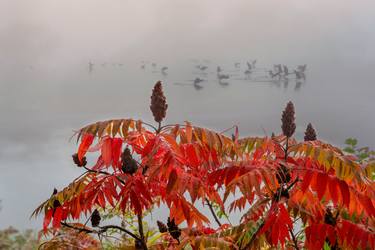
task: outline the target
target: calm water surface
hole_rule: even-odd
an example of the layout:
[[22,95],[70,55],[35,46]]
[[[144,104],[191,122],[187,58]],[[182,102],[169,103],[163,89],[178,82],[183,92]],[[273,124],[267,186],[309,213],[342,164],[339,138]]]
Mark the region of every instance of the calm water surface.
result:
[[[146,66],[146,70],[140,70],[140,61],[124,62],[124,66],[101,65],[101,61],[95,63],[93,71],[89,74],[87,65],[82,63],[68,69],[56,67],[22,68],[15,74],[8,74],[6,78],[8,82],[2,85],[7,92],[1,91],[0,110],[5,115],[1,118],[0,187],[0,198],[2,202],[2,210],[0,214],[0,228],[11,224],[21,228],[41,228],[40,220],[29,220],[29,215],[38,204],[50,195],[54,187],[60,189],[81,172],[71,163],[71,155],[76,149],[75,143],[69,139],[75,129],[92,122],[105,119],[133,117],[152,121],[149,105],[152,86],[158,80],[162,80],[169,105],[166,123],[183,123],[186,119],[197,125],[221,131],[234,125],[239,125],[241,136],[270,134],[280,132],[280,119],[282,110],[290,99],[294,102],[296,109],[297,128],[296,137],[301,138],[308,122],[312,122],[320,138],[336,145],[341,146],[347,137],[357,137],[362,145],[367,145],[375,148],[374,117],[374,81],[367,66],[354,68],[344,64],[338,65],[310,62],[306,74],[306,81],[296,86],[295,80],[288,83],[255,82],[242,79],[245,65],[241,64],[241,71],[236,71],[232,61],[205,62],[209,67],[207,75],[197,75],[192,60],[169,62],[168,76],[164,76],[158,72],[152,72],[151,66]],[[226,84],[220,84],[216,78],[216,65],[220,65],[232,75]],[[200,84],[201,88],[193,87],[191,80],[200,77],[207,80]],[[272,67],[272,62],[259,61],[258,67]]]

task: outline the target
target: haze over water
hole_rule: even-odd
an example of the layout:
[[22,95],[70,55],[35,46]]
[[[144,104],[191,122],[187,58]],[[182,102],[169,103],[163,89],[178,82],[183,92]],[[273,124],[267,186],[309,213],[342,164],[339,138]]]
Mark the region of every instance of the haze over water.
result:
[[[301,138],[307,123],[312,122],[320,138],[341,147],[347,137],[356,137],[361,145],[375,148],[374,118],[375,96],[374,70],[375,66],[375,30],[374,1],[316,1],[287,0],[251,1],[111,1],[88,0],[76,1],[24,1],[6,0],[0,2],[0,146],[0,197],[2,209],[0,213],[0,229],[12,225],[21,228],[41,228],[41,221],[28,219],[34,208],[51,194],[54,187],[61,189],[82,172],[72,164],[71,155],[76,149],[75,141],[69,141],[74,129],[99,120],[131,117],[152,122],[149,104],[152,87],[157,80],[163,80],[168,103],[167,123],[181,123],[188,120],[195,124],[220,131],[238,124],[241,136],[279,133],[281,113],[288,101],[292,100],[296,106],[297,137]],[[291,68],[307,63],[306,81],[297,89],[293,80],[288,85],[240,80],[246,67],[244,62],[257,59],[257,67],[272,68],[273,64],[285,64]],[[195,64],[206,64],[212,73],[204,77],[207,81],[201,83],[202,89],[198,90],[191,85],[175,85],[197,78]],[[216,66],[220,66],[230,74],[235,74],[224,87],[216,79]],[[142,60],[158,63],[157,68],[168,65],[168,75],[164,76],[147,64],[145,70],[140,69]],[[234,62],[241,62],[241,69],[236,73]],[[94,63],[93,72],[88,71],[88,62]]]

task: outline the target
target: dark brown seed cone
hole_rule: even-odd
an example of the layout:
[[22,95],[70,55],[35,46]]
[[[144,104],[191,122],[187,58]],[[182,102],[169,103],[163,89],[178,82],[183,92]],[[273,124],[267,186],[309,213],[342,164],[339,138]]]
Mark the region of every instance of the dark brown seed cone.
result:
[[168,230],[171,236],[175,239],[179,241],[179,238],[181,234],[181,229],[179,229],[177,225],[176,226],[175,222],[173,218],[171,221],[169,217],[167,222]]
[[54,200],[53,204],[53,208],[56,208],[61,206],[61,202],[60,204],[59,200],[55,199],[57,200]]
[[324,219],[324,222],[327,224],[334,226],[336,225],[336,219],[329,208],[327,208],[326,211]]
[[135,249],[138,250],[144,250],[144,248],[142,242],[140,240],[136,239],[135,242]]
[[307,127],[305,132],[304,141],[313,141],[317,139],[317,137],[316,132],[311,123],[309,123]]
[[281,117],[282,124],[281,129],[282,127],[283,134],[288,137],[291,137],[294,133],[296,128],[295,119],[295,112],[293,103],[291,101],[289,102],[288,102],[286,107],[282,114],[282,119]]
[[168,231],[168,229],[166,225],[162,222],[161,221],[157,221],[157,223],[160,233],[164,233]]
[[131,175],[135,173],[137,170],[138,169],[137,162],[133,159],[129,148],[125,148],[122,154],[122,171],[125,173],[131,174]]
[[145,175],[147,171],[149,168],[149,166],[147,165],[145,165],[142,170],[142,175]]
[[154,86],[151,98],[151,103],[150,108],[153,114],[154,118],[155,121],[159,123],[160,122],[165,118],[168,105],[166,102],[166,97],[165,97],[162,89],[162,85],[160,81],[158,81]]
[[278,171],[276,177],[279,184],[283,184],[288,183],[291,179],[291,177],[289,169],[283,165],[279,165],[281,166],[278,169]]
[[53,193],[52,195],[56,195],[57,193],[58,192],[56,188],[54,188]]
[[80,159],[79,161],[78,154],[76,153],[72,155],[73,160],[75,164],[79,167],[81,167],[86,166],[87,162],[87,161],[86,157],[83,157],[81,162]]
[[99,211],[96,209],[95,209],[92,214],[91,217],[91,223],[93,227],[95,227],[99,226],[101,219],[101,217]]
[[282,187],[278,188],[276,192],[274,193],[273,198],[274,201],[280,201],[282,197],[283,198],[289,199],[290,195],[289,197],[289,191],[285,188],[280,188]]

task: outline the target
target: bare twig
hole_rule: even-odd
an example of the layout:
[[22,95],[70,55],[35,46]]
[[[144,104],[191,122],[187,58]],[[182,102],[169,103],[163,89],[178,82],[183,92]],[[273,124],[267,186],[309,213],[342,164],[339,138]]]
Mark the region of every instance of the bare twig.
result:
[[292,229],[290,228],[289,227],[289,231],[292,237],[293,242],[294,246],[295,249],[298,250],[299,250],[298,243],[298,242],[294,234]]
[[215,220],[219,226],[220,228],[222,225],[217,216],[210,201],[206,198],[205,197],[205,201],[207,202],[207,206],[208,205],[211,212]]
[[91,229],[80,227],[74,226],[69,224],[65,222],[61,222],[61,226],[62,225],[69,228],[77,230],[80,232],[91,233],[101,234],[105,232],[109,229],[116,229],[121,231],[127,234],[137,240],[141,241],[141,239],[136,235],[126,229],[116,225],[108,225],[99,227],[100,230],[99,231]]

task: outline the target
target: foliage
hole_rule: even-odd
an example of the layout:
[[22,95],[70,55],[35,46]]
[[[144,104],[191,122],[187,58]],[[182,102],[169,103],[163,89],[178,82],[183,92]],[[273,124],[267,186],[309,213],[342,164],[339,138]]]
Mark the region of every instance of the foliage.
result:
[[23,232],[21,232],[16,229],[12,227],[2,230],[0,230],[0,249],[19,250],[29,250],[37,248],[38,244],[38,242],[37,238],[32,230],[27,230]]
[[[69,237],[74,244],[91,243],[86,248],[99,248],[99,240],[111,236],[114,230],[126,238],[119,240],[122,249],[225,249],[300,248],[317,249],[327,248],[336,249],[375,249],[374,221],[375,211],[373,202],[374,198],[373,166],[371,161],[359,161],[330,144],[317,140],[315,131],[310,123],[304,142],[298,142],[292,137],[296,128],[294,106],[290,101],[282,116],[282,134],[270,137],[239,137],[237,126],[233,138],[211,130],[195,126],[188,122],[184,124],[162,125],[168,106],[159,81],[153,91],[151,107],[157,126],[136,119],[118,119],[98,122],[85,126],[77,132],[78,149],[73,159],[77,166],[84,169],[84,173],[62,190],[55,192],[34,211],[33,215],[44,214],[43,233],[53,233],[52,239],[46,243],[56,248],[66,244],[62,237]],[[169,218],[164,218],[157,223],[162,232],[158,233],[144,225],[143,217],[155,207],[165,204],[169,211]],[[240,211],[243,215],[239,225],[224,224],[219,220],[227,214]],[[122,219],[121,225],[104,224],[100,216],[113,211]],[[211,211],[219,227],[214,228],[207,217],[195,206],[198,202]],[[96,161],[88,167],[89,161],[86,157],[87,153],[97,154]],[[133,221],[130,226],[123,223],[128,214]],[[84,224],[76,223],[84,214],[88,221]],[[231,202],[228,198],[233,195],[236,199]],[[87,225],[91,215],[92,227]]]

